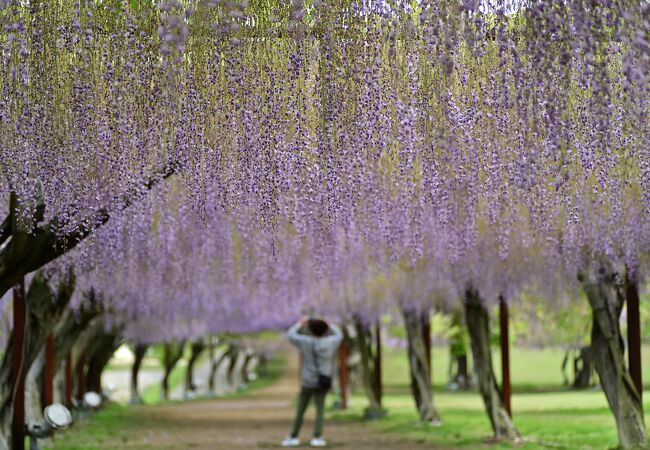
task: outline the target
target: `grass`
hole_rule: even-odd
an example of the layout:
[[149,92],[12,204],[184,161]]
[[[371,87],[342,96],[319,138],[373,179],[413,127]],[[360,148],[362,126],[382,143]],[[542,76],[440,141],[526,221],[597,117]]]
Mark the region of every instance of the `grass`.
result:
[[[617,447],[617,438],[615,424],[602,393],[593,391],[569,392],[516,394],[513,399],[514,422],[529,442],[517,447],[524,449],[561,448],[568,449],[608,449]],[[485,440],[493,433],[477,392],[445,392],[435,394],[435,402],[443,420],[443,425],[439,427],[424,426],[418,423],[413,401],[408,395],[392,394],[384,396],[384,405],[390,413],[385,419],[367,424],[375,431],[398,433],[445,448],[486,449],[502,449],[514,447],[511,443],[486,443]],[[366,402],[364,398],[356,395],[351,398],[351,407],[346,411],[333,413],[334,417],[355,421],[359,421]]]
[[[156,406],[150,405],[129,406],[113,403],[99,411],[87,420],[76,423],[68,430],[58,434],[55,447],[60,450],[90,450],[110,448],[114,448],[115,442],[124,442],[124,447],[128,447],[134,436],[139,435],[143,427],[156,428],[157,424],[153,423],[149,411]],[[262,388],[276,381],[283,371],[286,364],[286,359],[280,355],[270,360],[265,370],[259,372],[259,378],[249,384],[246,390],[228,394],[227,397],[233,397],[246,395],[253,390]],[[196,402],[207,401],[201,397],[188,401]]]
[[[511,353],[511,372],[514,393],[512,403],[515,424],[528,441],[516,447],[524,449],[538,449],[559,448],[575,450],[615,449],[618,444],[615,422],[608,408],[605,396],[601,390],[572,391],[564,388],[560,368],[564,352],[554,348],[540,349],[512,348]],[[450,392],[443,389],[447,379],[448,354],[445,348],[433,348],[434,402],[443,419],[443,425],[439,427],[425,426],[419,423],[413,400],[409,394],[408,362],[403,350],[386,348],[383,355],[384,407],[390,412],[387,418],[367,424],[373,431],[397,433],[444,448],[479,449],[500,449],[513,448],[513,444],[506,442],[499,443],[485,442],[492,434],[491,427],[479,395],[476,391],[462,392]],[[361,395],[352,395],[349,410],[333,412],[332,416],[344,420],[361,421],[362,412],[368,401]],[[500,379],[500,354],[495,350],[493,363]],[[650,356],[650,349],[646,348],[643,355]],[[650,402],[646,402],[645,409],[650,408]],[[643,397],[649,399],[650,392]]]
[[131,436],[135,435],[146,420],[146,414],[142,413],[147,407],[132,407],[114,403],[96,413],[88,420],[75,422],[70,429],[56,435],[55,448],[62,450],[84,450],[100,448],[107,442],[121,441],[127,443]]
[[[564,389],[561,368],[564,350],[553,347],[539,349],[531,348],[512,347],[510,351],[511,369],[511,379],[514,392],[532,392],[555,391]],[[404,350],[385,347],[383,351],[383,379],[386,392],[406,392],[409,388],[409,374],[408,361]],[[433,383],[436,388],[441,389],[447,384],[448,378],[449,353],[447,347],[433,347],[432,351],[433,371]],[[501,380],[500,352],[496,346],[493,350],[493,363],[497,379]],[[642,351],[644,368],[650,368],[650,345],[644,345]],[[644,385],[646,389],[650,389],[650,378],[646,377]],[[469,354],[469,363],[471,369],[471,354]],[[569,375],[573,372],[571,368]]]

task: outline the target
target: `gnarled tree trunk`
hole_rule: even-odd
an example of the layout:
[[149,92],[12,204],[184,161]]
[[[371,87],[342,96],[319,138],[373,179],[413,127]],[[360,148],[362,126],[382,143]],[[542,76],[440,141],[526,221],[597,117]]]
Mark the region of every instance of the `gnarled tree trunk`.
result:
[[472,288],[467,288],[464,301],[467,325],[469,333],[474,363],[474,367],[478,380],[478,386],[496,439],[507,439],[516,440],[520,439],[520,434],[514,425],[502,402],[502,397],[494,373],[491,355],[490,340],[489,315],[478,292]]
[[256,370],[258,366],[259,362],[259,358],[256,352],[251,349],[247,355],[247,359],[243,368],[244,373],[243,374],[245,382],[249,383],[255,380],[256,374]]
[[[69,310],[65,312],[63,316],[54,329],[54,367],[60,367],[63,360],[73,348],[75,345],[79,344],[81,340],[89,341],[95,333],[95,329],[102,324],[101,315],[103,311],[101,306],[95,296],[94,290],[85,294],[85,298],[81,308],[74,311]],[[84,349],[86,344],[83,344]]]
[[379,417],[383,415],[383,411],[381,401],[381,386],[378,385],[378,378],[375,372],[377,368],[375,363],[376,359],[374,356],[372,346],[372,330],[366,326],[359,320],[355,320],[355,328],[361,360],[361,371],[363,387],[369,402],[369,406],[366,411],[366,417]]
[[164,343],[164,349],[163,364],[164,372],[162,382],[162,391],[161,393],[164,400],[169,400],[169,379],[171,372],[183,355],[185,341],[181,340],[180,342],[173,341]]
[[236,368],[240,360],[241,350],[242,350],[238,344],[232,343],[228,349],[229,363],[226,380],[227,381],[228,389],[233,390],[237,390],[239,386],[236,372]]
[[574,373],[575,375],[572,387],[576,389],[587,389],[591,384],[591,379],[593,371],[594,362],[593,361],[593,352],[590,346],[583,346],[578,351],[579,353],[574,360]]
[[227,359],[229,353],[227,348],[223,349],[211,358],[211,365],[209,378],[208,382],[208,386],[209,392],[214,393],[216,392],[216,381],[217,373],[221,364]]
[[461,389],[469,389],[471,386],[471,381],[468,370],[468,363],[466,339],[466,328],[464,325],[461,310],[456,310],[452,313],[451,320],[451,329],[449,342],[450,352],[449,379],[449,384],[456,384]]
[[230,372],[229,376],[231,385],[235,391],[243,388],[244,379],[243,376],[243,368],[245,363],[247,359],[247,350],[243,347],[239,347],[237,355],[233,365],[230,368]]
[[240,376],[244,383],[250,382],[249,375],[249,368],[253,359],[255,356],[255,352],[251,349],[246,349],[244,355],[243,363],[242,363]]
[[140,395],[139,388],[138,377],[141,366],[144,358],[149,347],[149,344],[136,344],[134,350],[134,362],[132,366],[131,373],[131,395],[130,402],[133,404],[138,404],[142,403],[142,399]]
[[194,374],[194,367],[197,360],[206,347],[205,343],[201,340],[198,340],[191,343],[191,352],[187,367],[185,379],[185,396],[189,396],[189,392],[192,392],[196,390],[196,385],[195,385],[193,376]]
[[597,270],[580,274],[579,278],[582,284],[592,310],[593,318],[591,344],[595,366],[610,407],[616,421],[620,445],[624,448],[638,448],[647,446],[647,439],[640,396],[625,364],[623,342],[619,323],[619,319],[625,299],[624,287],[614,272],[603,266]]
[[423,327],[421,314],[412,310],[401,309],[407,334],[408,346],[408,355],[411,378],[411,390],[419,415],[420,421],[427,423],[440,423],[441,419],[433,403],[433,396],[431,384],[431,378],[429,370],[426,352],[425,344],[423,340]]
[[[46,405],[42,402],[43,370],[45,363],[45,350],[41,349],[27,374],[25,382],[25,422],[27,425],[40,424],[43,420],[43,409]],[[39,438],[38,441],[39,446],[53,446],[52,438]]]
[[110,360],[115,351],[121,344],[121,340],[119,337],[119,330],[113,330],[107,333],[102,329],[100,333],[93,341],[86,352],[86,358],[87,366],[85,383],[88,389],[101,395],[102,391],[101,376],[104,369]]

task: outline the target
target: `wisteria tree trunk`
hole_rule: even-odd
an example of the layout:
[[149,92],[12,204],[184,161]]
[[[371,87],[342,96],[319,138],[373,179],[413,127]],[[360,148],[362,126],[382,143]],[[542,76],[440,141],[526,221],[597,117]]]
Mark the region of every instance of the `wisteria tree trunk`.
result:
[[63,360],[66,356],[81,339],[84,333],[92,335],[93,331],[102,320],[101,316],[103,311],[101,306],[97,300],[93,291],[86,294],[82,307],[75,311],[68,310],[61,319],[54,329],[54,367],[60,367]]
[[194,381],[194,367],[197,360],[206,347],[205,343],[201,340],[198,340],[191,343],[191,350],[190,357],[188,362],[185,380],[185,395],[189,395],[189,392],[194,391],[196,388]]
[[[38,272],[33,278],[25,298],[26,306],[26,327],[29,331],[26,336],[22,371],[28,373],[33,362],[44,345],[47,336],[63,313],[68,304],[74,288],[74,278],[71,273],[68,278],[60,284],[56,294],[52,292],[42,272]],[[13,337],[10,335],[0,363],[0,442],[11,442],[12,402],[12,372]]]
[[513,423],[503,404],[500,390],[497,384],[492,362],[490,342],[489,314],[478,292],[469,287],[466,291],[464,304],[465,308],[467,326],[469,332],[474,363],[474,367],[478,380],[478,385],[494,434],[495,439],[504,439],[517,440],[521,437],[519,432]]
[[463,322],[462,310],[458,309],[451,314],[451,334],[449,340],[450,353],[449,372],[449,382],[457,384],[460,389],[469,389],[471,386],[471,381],[468,370],[468,362],[466,340],[466,328]]
[[25,420],[27,424],[38,423],[43,419],[42,413],[43,406],[42,399],[42,393],[43,379],[42,375],[45,362],[45,352],[42,348],[33,362],[26,376],[25,383]]
[[593,352],[591,346],[583,346],[578,350],[579,354],[574,360],[574,371],[575,375],[572,387],[576,389],[587,389],[591,384],[594,363]]
[[377,378],[375,375],[375,360],[372,349],[372,331],[359,320],[355,320],[355,325],[361,362],[361,371],[363,387],[369,402],[369,406],[366,415],[370,416],[378,414],[382,411],[380,388],[377,383]]
[[239,345],[235,344],[231,344],[228,351],[229,360],[229,364],[226,378],[229,389],[235,390],[238,388],[237,383],[235,370],[240,357],[241,349]]
[[255,356],[255,352],[251,349],[247,349],[245,352],[245,357],[241,369],[241,379],[246,383],[250,382],[249,369],[253,360]]
[[211,365],[208,383],[209,392],[215,393],[216,389],[216,378],[219,368],[223,362],[227,359],[229,351],[228,349],[224,349],[211,359]]
[[[27,375],[25,381],[25,423],[28,425],[41,423],[43,419],[43,409],[45,405],[42,400],[44,376],[43,378],[45,359],[45,350],[43,347],[33,362]],[[54,444],[51,438],[39,438],[38,441],[39,446],[46,446],[53,447]]]
[[87,362],[86,383],[87,388],[100,394],[102,394],[101,376],[104,369],[110,360],[115,351],[121,344],[121,340],[118,336],[120,331],[116,330],[106,333],[102,329],[87,350],[86,358]]
[[132,366],[131,373],[131,395],[130,402],[133,404],[137,404],[142,403],[142,399],[140,395],[139,388],[138,378],[140,369],[145,356],[147,351],[150,346],[147,344],[137,344],[134,348],[134,362]]
[[82,330],[75,341],[71,351],[72,357],[72,366],[74,371],[73,380],[75,394],[77,399],[81,400],[84,394],[89,390],[86,373],[88,358],[93,351],[97,341],[104,333],[105,324],[103,316],[100,316],[90,322],[86,328]]
[[213,393],[216,392],[217,384],[216,386],[217,378],[217,374],[222,363],[227,360],[228,356],[228,348],[222,348],[220,352],[219,350],[216,355],[213,355],[210,365],[210,377],[208,380],[208,391]]
[[169,400],[169,378],[172,371],[183,355],[185,341],[181,340],[180,342],[173,341],[164,343],[163,367],[164,371],[162,382],[162,396],[164,400]]
[[256,351],[251,350],[251,354],[246,366],[246,381],[251,382],[255,380],[257,376],[257,372],[259,365],[259,356]]
[[593,316],[591,339],[592,354],[600,382],[616,422],[620,445],[624,448],[646,448],[647,438],[640,395],[637,391],[625,363],[623,341],[619,324],[619,320],[625,298],[624,287],[616,274],[602,266],[599,270],[589,273],[581,273],[579,277],[591,307]]
[[411,379],[411,390],[421,422],[428,423],[440,423],[441,419],[439,414],[433,404],[433,395],[431,383],[431,378],[428,365],[425,346],[423,340],[423,329],[421,316],[418,312],[409,310],[402,309],[405,326],[407,334],[408,346],[408,355]]

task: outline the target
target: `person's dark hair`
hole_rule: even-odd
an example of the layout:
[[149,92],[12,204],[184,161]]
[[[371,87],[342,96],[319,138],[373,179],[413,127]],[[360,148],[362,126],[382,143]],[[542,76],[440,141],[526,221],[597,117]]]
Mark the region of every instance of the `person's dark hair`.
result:
[[328,324],[322,319],[310,318],[307,324],[308,328],[316,337],[320,337],[324,336],[327,332],[329,328]]

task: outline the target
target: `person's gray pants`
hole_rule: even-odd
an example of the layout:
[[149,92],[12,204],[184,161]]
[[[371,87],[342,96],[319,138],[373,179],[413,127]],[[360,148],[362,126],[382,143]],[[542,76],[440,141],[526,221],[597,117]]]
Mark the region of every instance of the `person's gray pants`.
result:
[[298,399],[296,415],[294,419],[293,426],[290,436],[294,438],[298,436],[302,423],[304,414],[311,398],[313,395],[316,405],[316,417],[313,437],[321,437],[323,428],[325,399],[327,391],[315,388],[302,387]]

